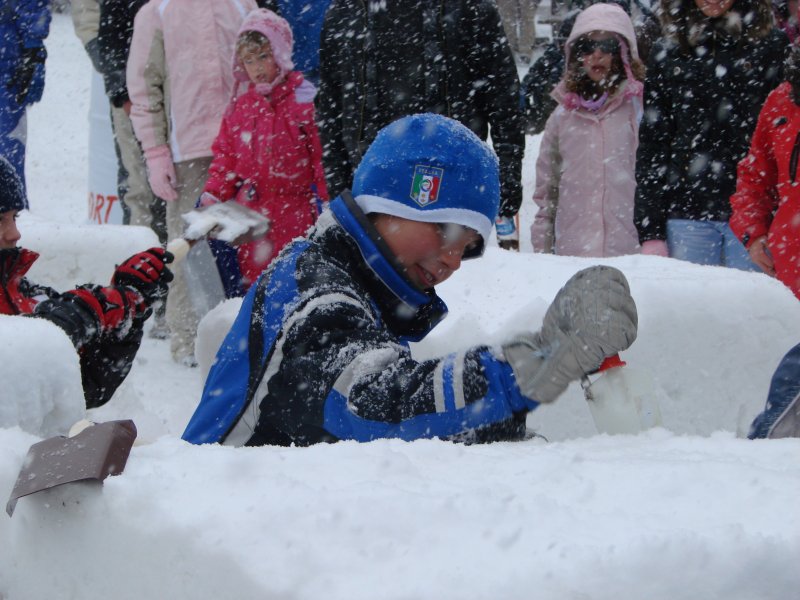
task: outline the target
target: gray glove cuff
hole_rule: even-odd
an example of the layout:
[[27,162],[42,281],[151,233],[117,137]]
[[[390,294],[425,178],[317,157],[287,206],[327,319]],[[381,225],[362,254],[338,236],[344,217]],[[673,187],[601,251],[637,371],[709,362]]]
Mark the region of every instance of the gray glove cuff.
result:
[[522,334],[502,347],[504,355],[512,370],[521,393],[530,400],[542,403],[548,403],[553,401],[566,389],[566,385],[560,386],[543,386],[542,368],[546,360],[543,352],[539,334]]

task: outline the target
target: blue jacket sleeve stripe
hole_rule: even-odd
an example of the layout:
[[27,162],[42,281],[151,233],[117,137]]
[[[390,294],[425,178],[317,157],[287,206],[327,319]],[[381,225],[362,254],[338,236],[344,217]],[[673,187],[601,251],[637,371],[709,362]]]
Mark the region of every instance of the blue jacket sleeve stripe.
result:
[[454,355],[449,355],[444,360],[444,365],[442,383],[444,394],[446,411],[456,411],[455,395],[453,387],[453,375]]
[[[456,393],[453,379],[454,355],[446,357],[450,364],[442,366],[443,411],[418,415],[396,423],[374,421],[361,418],[351,410],[346,397],[336,389],[332,390],[326,400],[324,411],[324,428],[338,438],[363,442],[384,438],[395,438],[409,441],[420,438],[449,437],[470,429],[476,429],[488,424],[500,422],[511,417],[514,412],[534,409],[538,404],[523,397],[519,392],[509,365],[497,360],[487,351],[482,351],[480,356],[488,381],[487,393],[483,398],[468,405],[456,408]],[[434,391],[437,386],[434,382]]]

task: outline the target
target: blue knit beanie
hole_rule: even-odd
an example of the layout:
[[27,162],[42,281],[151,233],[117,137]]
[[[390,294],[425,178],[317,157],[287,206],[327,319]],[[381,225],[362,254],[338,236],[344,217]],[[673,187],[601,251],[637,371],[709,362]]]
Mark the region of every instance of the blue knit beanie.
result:
[[438,223],[453,223],[468,227],[478,232],[486,245],[499,208],[500,192],[498,160],[493,151],[470,130],[455,120],[437,114],[417,114],[402,118],[383,128],[367,150],[354,175],[352,194],[356,202],[365,213],[382,213],[416,221]]
[[4,158],[0,156],[0,214],[13,210],[22,210],[26,208],[26,200],[22,182],[20,180],[13,166]]

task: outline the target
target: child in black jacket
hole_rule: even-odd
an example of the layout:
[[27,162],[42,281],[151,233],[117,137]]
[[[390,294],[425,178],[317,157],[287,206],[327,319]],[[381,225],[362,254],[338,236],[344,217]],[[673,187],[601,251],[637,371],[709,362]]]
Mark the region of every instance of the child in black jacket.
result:
[[0,156],[0,315],[26,315],[47,319],[61,327],[69,336],[79,353],[83,387],[88,409],[107,403],[127,375],[141,341],[143,324],[152,312],[152,305],[165,297],[167,284],[173,276],[166,266],[172,259],[172,255],[158,247],[134,255],[116,268],[110,286],[85,285],[61,294],[48,287],[32,283],[24,276],[39,256],[36,252],[16,246],[21,236],[16,224],[17,215],[26,205],[22,184],[10,163]]

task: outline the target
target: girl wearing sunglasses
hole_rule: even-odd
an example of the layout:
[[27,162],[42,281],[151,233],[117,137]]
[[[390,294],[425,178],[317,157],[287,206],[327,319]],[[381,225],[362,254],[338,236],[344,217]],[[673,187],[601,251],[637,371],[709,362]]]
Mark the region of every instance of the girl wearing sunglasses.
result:
[[536,181],[534,200],[539,208],[531,229],[534,251],[564,255],[604,257],[636,253],[639,249],[637,232],[633,222],[635,183],[634,172],[644,73],[644,67],[639,59],[632,22],[622,8],[613,4],[595,4],[580,13],[565,45],[566,63],[565,74],[551,94],[559,105],[547,121],[536,166]]

